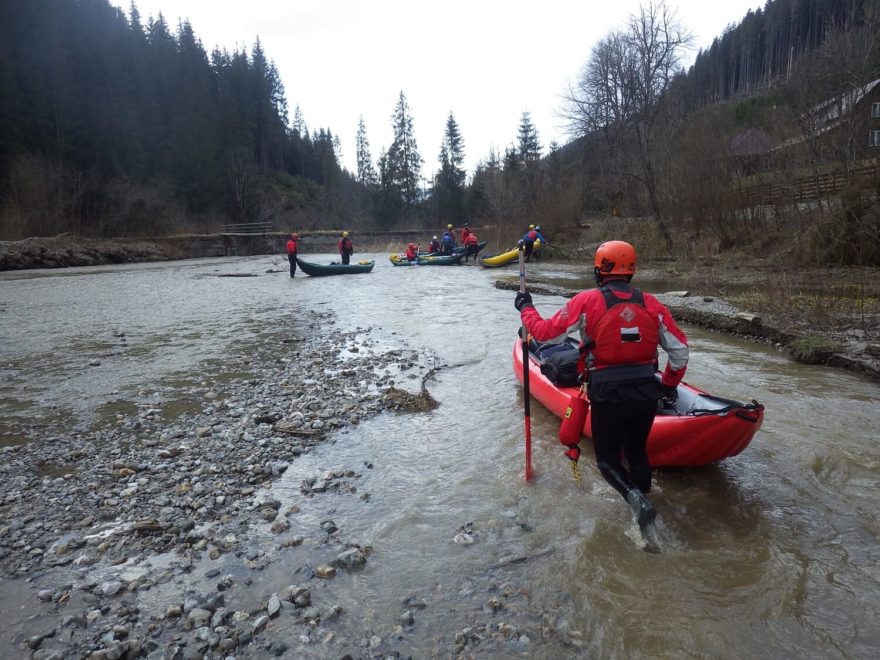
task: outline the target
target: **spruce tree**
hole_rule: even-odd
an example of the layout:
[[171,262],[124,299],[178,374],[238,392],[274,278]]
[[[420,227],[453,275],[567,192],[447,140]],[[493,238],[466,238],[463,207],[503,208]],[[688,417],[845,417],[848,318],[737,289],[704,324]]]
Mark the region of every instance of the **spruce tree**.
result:
[[462,167],[464,156],[464,143],[457,124],[451,111],[446,123],[446,127],[439,157],[439,171],[435,178],[433,192],[436,211],[439,219],[446,218],[453,221],[460,222],[465,218],[464,201],[466,172]]
[[401,91],[392,118],[393,140],[387,154],[389,179],[390,187],[398,193],[405,211],[412,211],[419,202],[420,194],[420,177],[423,160],[420,155],[416,143],[413,126],[413,120],[403,91]]
[[357,171],[356,175],[358,182],[365,186],[373,186],[378,183],[378,179],[375,168],[372,163],[370,149],[363,116],[360,116],[358,126],[356,137],[356,149]]
[[531,119],[530,113],[526,111],[522,113],[518,134],[518,149],[517,151],[521,164],[526,167],[539,161],[541,156],[542,147],[539,142],[538,133]]

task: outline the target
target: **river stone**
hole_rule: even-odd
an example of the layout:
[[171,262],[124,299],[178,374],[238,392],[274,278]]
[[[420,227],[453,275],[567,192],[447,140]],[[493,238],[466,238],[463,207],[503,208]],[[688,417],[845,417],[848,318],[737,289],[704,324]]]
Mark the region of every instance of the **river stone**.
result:
[[110,581],[103,583],[100,587],[100,592],[105,596],[112,596],[118,593],[122,590],[124,586],[122,582],[118,581]]
[[270,617],[275,617],[281,609],[281,603],[279,597],[274,593],[270,598],[267,605],[267,612]]
[[357,568],[365,565],[366,559],[362,551],[356,548],[350,548],[342,553],[334,560],[334,564],[339,567],[346,568]]
[[261,630],[265,627],[269,619],[268,615],[260,615],[254,620],[252,628],[252,632],[255,634]]
[[269,653],[274,656],[280,656],[284,654],[288,650],[288,646],[284,642],[276,641],[269,646]]
[[460,532],[454,537],[453,542],[457,544],[464,545],[470,545],[475,543],[474,537],[469,534],[464,532]]
[[335,568],[331,566],[327,565],[320,565],[315,568],[315,575],[320,578],[332,578],[335,576],[336,572]]
[[193,608],[188,615],[188,620],[194,628],[199,628],[207,625],[211,621],[212,613],[208,610],[200,608]]
[[142,532],[155,532],[162,531],[163,527],[155,518],[151,518],[147,519],[141,519],[135,522],[134,527],[135,531]]

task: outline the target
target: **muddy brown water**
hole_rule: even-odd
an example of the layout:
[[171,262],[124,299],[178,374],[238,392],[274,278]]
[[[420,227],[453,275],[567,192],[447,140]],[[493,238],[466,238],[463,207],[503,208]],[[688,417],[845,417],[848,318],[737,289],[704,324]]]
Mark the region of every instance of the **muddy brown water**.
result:
[[[415,657],[448,657],[462,628],[506,621],[519,631],[505,646],[473,646],[476,657],[707,657],[874,658],[880,645],[880,522],[877,501],[880,490],[880,386],[846,372],[794,363],[774,348],[684,326],[693,347],[687,381],[722,396],[766,404],[765,425],[742,455],[705,468],[656,471],[662,554],[643,552],[623,501],[602,481],[591,461],[583,461],[584,483],[574,483],[556,439],[558,421],[537,404],[532,405],[536,480],[524,482],[522,393],[512,372],[510,355],[518,321],[510,292],[493,288],[494,277],[510,269],[486,270],[477,266],[393,268],[384,254],[376,254],[377,266],[369,276],[289,279],[279,258],[253,257],[0,274],[0,445],[21,442],[15,431],[25,420],[62,417],[86,429],[142,393],[174,379],[200,381],[229,346],[274,327],[287,308],[336,310],[342,327],[369,327],[388,345],[403,341],[437,357],[442,367],[427,385],[440,407],[424,414],[384,414],[335,435],[334,440],[297,459],[272,488],[272,495],[302,509],[292,522],[306,530],[332,518],[350,539],[374,549],[365,568],[321,584],[347,612],[332,628],[352,638],[391,635],[409,596],[427,604],[394,647]],[[9,634],[43,615],[36,591],[62,583],[56,574],[54,585],[0,580],[0,618]],[[355,468],[357,492],[307,499],[299,493],[302,479],[336,466]],[[247,608],[296,578],[287,558],[251,576],[255,583],[226,606]],[[171,584],[136,595],[143,612],[160,614],[176,596]],[[155,557],[149,565],[104,569],[108,574],[164,569],[170,557]],[[565,302],[563,298],[535,296],[537,309],[548,314]],[[460,527],[473,529],[477,542],[468,546],[452,543]],[[552,263],[529,265],[553,279]],[[486,603],[495,595],[504,607],[493,613]],[[318,563],[321,548],[300,549]],[[212,564],[206,560],[193,571],[193,581]],[[258,277],[212,277],[221,273],[251,273]],[[267,530],[264,541],[267,551],[275,546]],[[187,411],[188,403],[168,403]]]

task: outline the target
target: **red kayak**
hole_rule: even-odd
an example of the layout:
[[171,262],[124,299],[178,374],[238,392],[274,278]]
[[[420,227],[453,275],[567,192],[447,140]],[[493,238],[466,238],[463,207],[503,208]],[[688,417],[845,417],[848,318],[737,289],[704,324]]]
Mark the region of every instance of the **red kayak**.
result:
[[[647,442],[647,451],[652,467],[689,466],[700,466],[737,455],[746,448],[762,424],[764,415],[764,406],[755,401],[746,404],[717,397],[683,382],[678,387],[678,400],[674,408],[659,408]],[[530,352],[529,377],[531,395],[555,415],[562,418],[570,399],[579,390],[574,387],[562,387],[554,384],[540,371],[541,360]],[[522,344],[519,339],[514,343],[513,358],[514,371],[521,384],[523,379]],[[591,417],[588,413],[582,435],[590,439]]]

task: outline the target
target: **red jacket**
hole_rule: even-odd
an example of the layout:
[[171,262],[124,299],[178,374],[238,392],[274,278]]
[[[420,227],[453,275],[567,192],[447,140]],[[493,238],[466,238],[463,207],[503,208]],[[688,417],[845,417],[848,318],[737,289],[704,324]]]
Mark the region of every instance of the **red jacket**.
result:
[[341,238],[338,242],[338,249],[341,254],[353,254],[353,244],[349,238]]
[[417,248],[413,248],[408,246],[405,252],[405,256],[408,261],[412,261],[416,260],[418,256],[417,252]]
[[463,243],[466,245],[475,245],[479,242],[476,236],[473,232],[469,232],[463,239]]
[[[529,333],[538,341],[556,343],[563,341],[570,332],[579,331],[582,344],[588,347],[584,366],[592,372],[609,367],[630,364],[652,364],[658,344],[667,353],[668,359],[661,380],[662,385],[675,387],[685,375],[689,354],[687,338],[677,325],[666,307],[650,294],[643,293],[645,315],[640,321],[630,305],[616,305],[609,309],[602,291],[597,288],[578,293],[551,317],[544,320],[534,307],[523,307],[521,319]],[[619,314],[624,317],[616,321],[617,334],[621,336],[630,331],[650,342],[648,346],[635,342],[617,341],[617,348],[607,341],[608,331],[597,326],[601,318],[606,326],[605,314]],[[618,280],[608,287],[614,297],[623,301],[632,300],[633,290],[628,283]],[[593,340],[598,330],[601,336],[595,344]]]
[[287,248],[287,254],[296,254],[298,249],[298,242],[290,238],[287,243],[286,250]]

